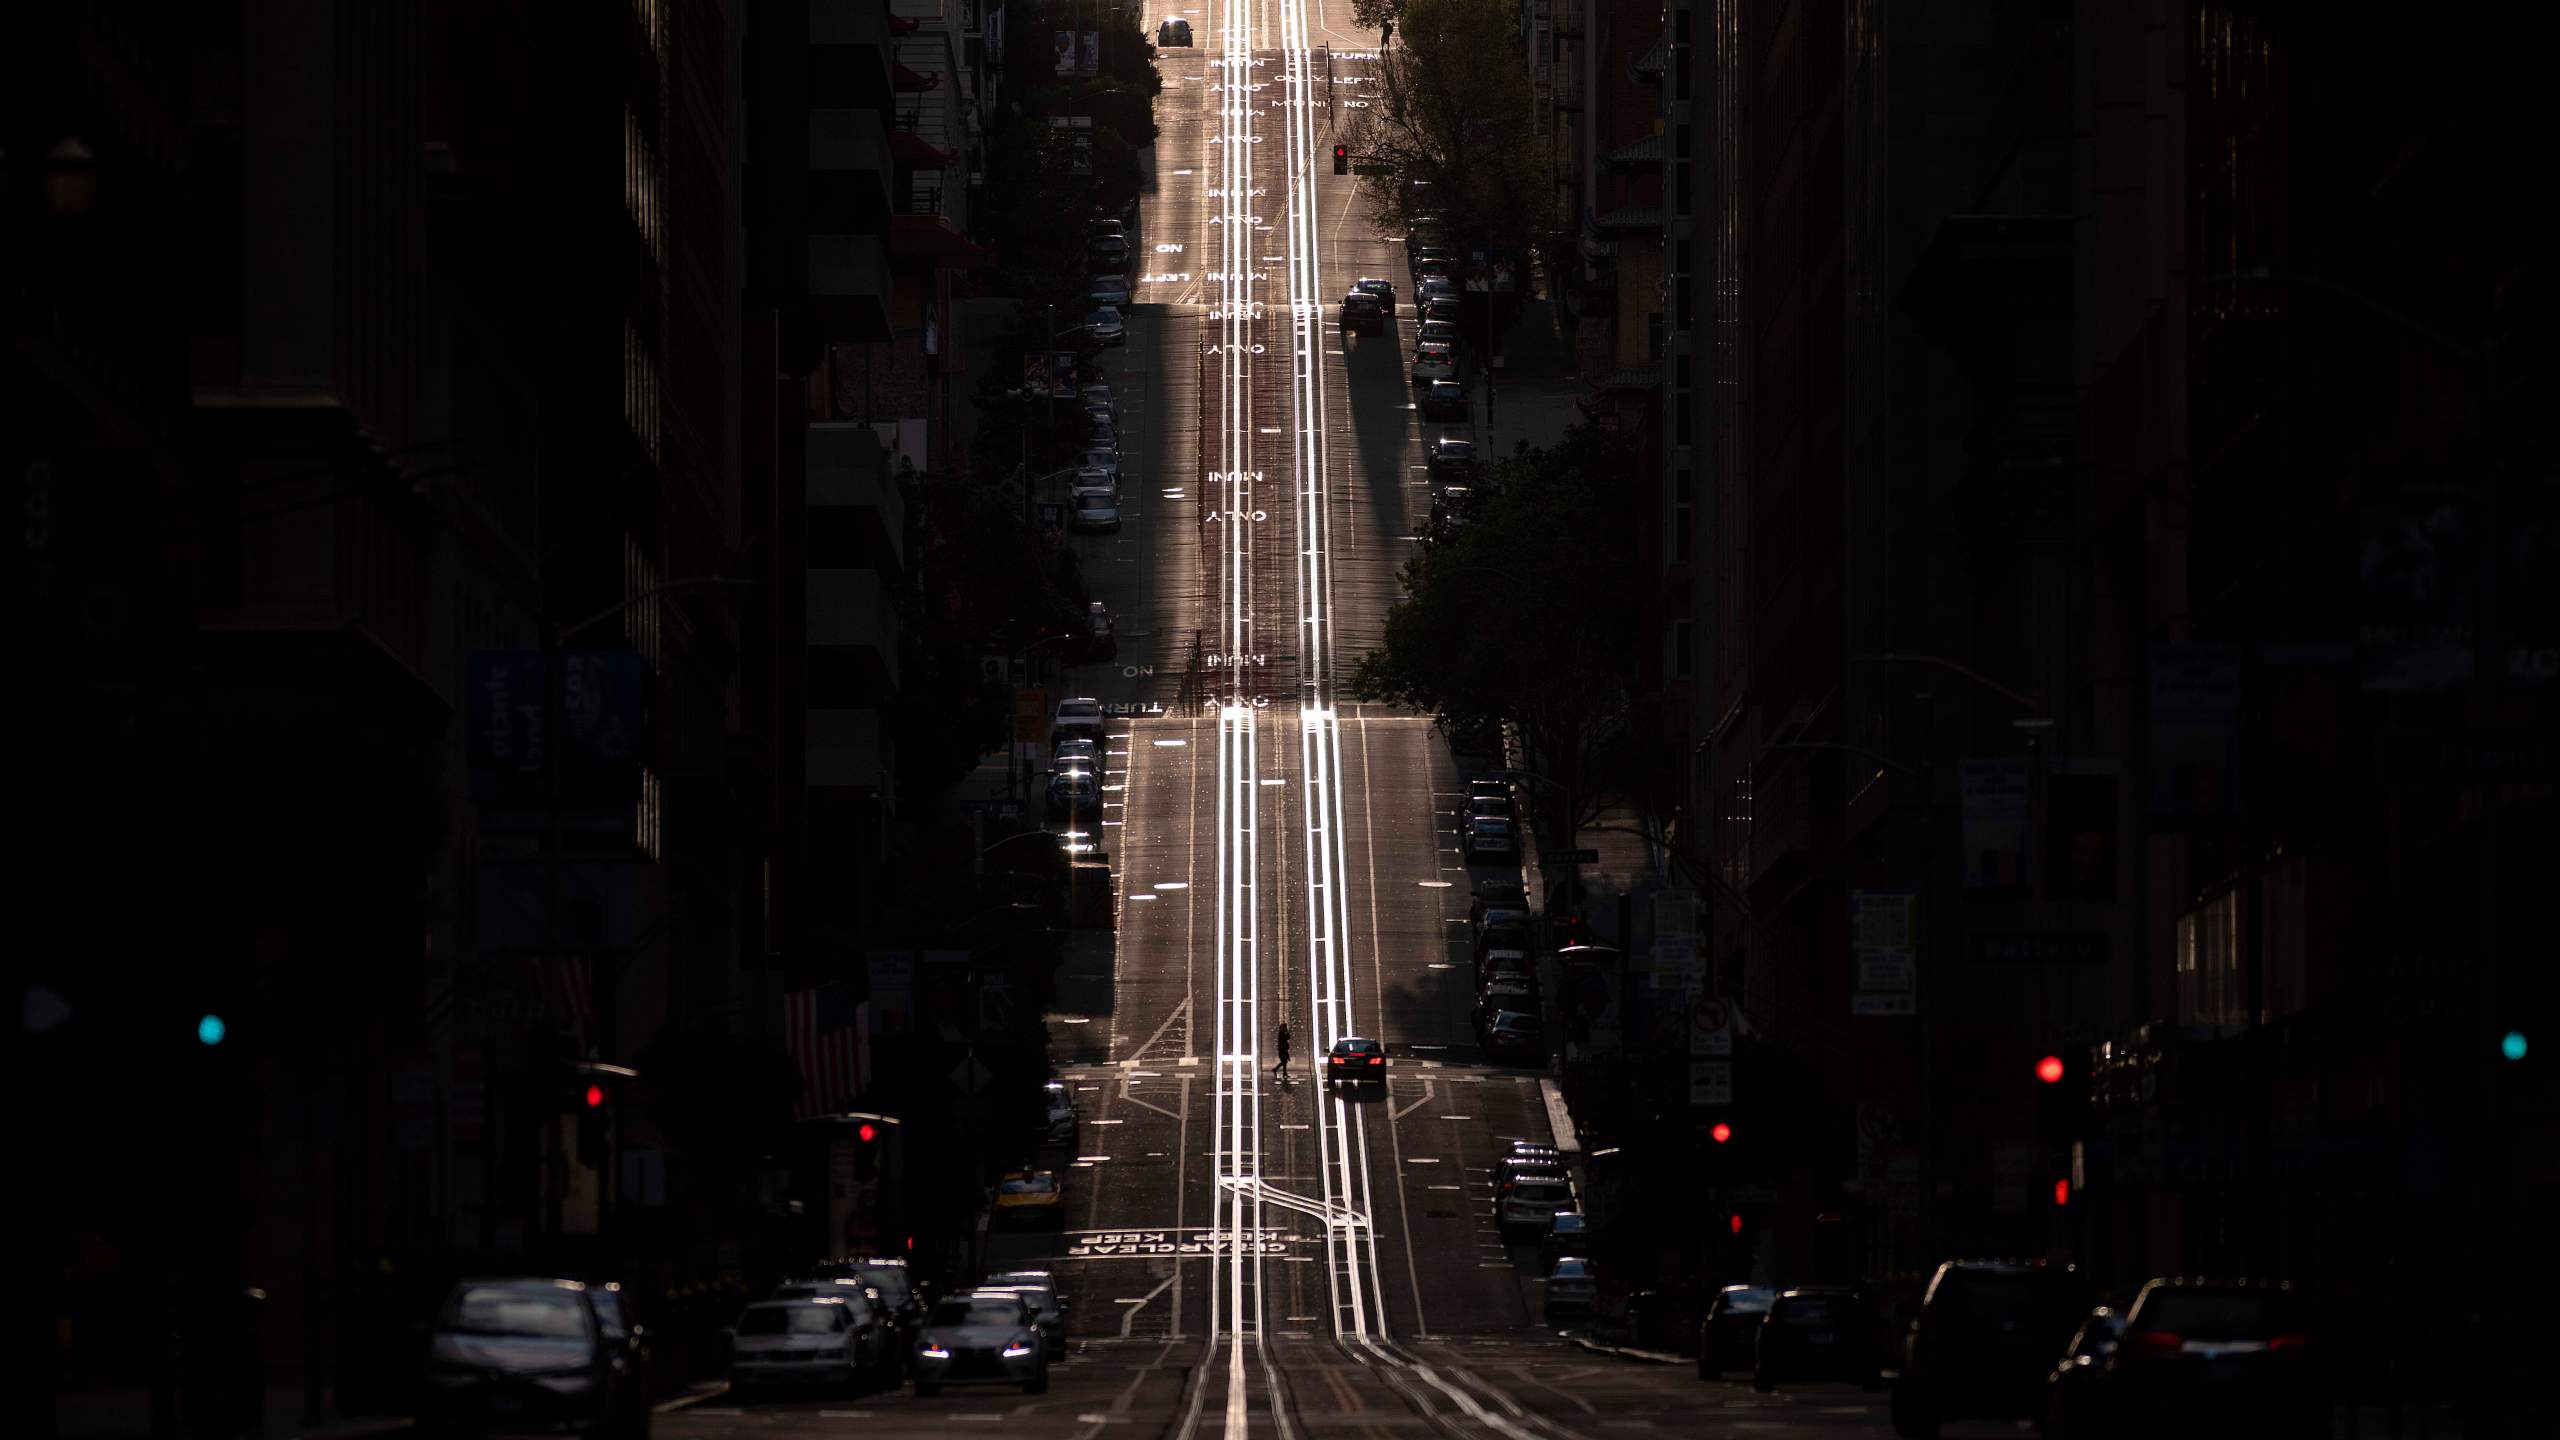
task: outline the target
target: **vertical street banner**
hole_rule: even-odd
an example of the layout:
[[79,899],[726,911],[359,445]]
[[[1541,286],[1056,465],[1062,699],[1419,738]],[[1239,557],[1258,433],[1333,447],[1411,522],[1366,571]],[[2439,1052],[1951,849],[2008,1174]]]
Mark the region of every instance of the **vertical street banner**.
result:
[[1049,357],[1049,392],[1052,399],[1073,399],[1078,395],[1077,376],[1077,352],[1068,348],[1052,351]]
[[2417,478],[2383,478],[2364,508],[2362,541],[2356,562],[2359,595],[2357,649],[2361,689],[2368,693],[2446,693],[2469,685],[2475,668],[2473,631],[2482,555],[2476,487]]
[[1917,898],[1914,892],[1859,890],[1851,895],[1850,936],[1856,983],[1852,1014],[1868,1016],[1909,1016],[1916,1013],[1916,938]]
[[903,1038],[914,1032],[915,984],[914,955],[905,951],[877,951],[867,954],[870,1033],[875,1038]]
[[1099,65],[1100,33],[1096,31],[1085,31],[1081,38],[1081,51],[1076,72],[1084,77],[1098,75]]
[[1034,395],[1047,394],[1051,388],[1048,376],[1049,358],[1046,352],[1025,352],[1023,360],[1022,377],[1024,390]]
[[2208,819],[2236,813],[2238,795],[2241,668],[2239,648],[2231,643],[2154,641],[2148,653],[2149,731],[2149,814],[2165,822]]
[[2044,867],[2047,899],[2109,902],[2117,898],[2118,842],[2117,809],[2118,777],[2112,773],[2060,769],[2046,777],[2048,856]]
[[2016,896],[2028,889],[2029,855],[2029,771],[2025,760],[2004,757],[1963,759],[1960,777],[1965,888],[1984,896]]
[[1076,73],[1077,59],[1077,45],[1075,32],[1061,30],[1055,32],[1055,60],[1054,73],[1061,75],[1071,75]]

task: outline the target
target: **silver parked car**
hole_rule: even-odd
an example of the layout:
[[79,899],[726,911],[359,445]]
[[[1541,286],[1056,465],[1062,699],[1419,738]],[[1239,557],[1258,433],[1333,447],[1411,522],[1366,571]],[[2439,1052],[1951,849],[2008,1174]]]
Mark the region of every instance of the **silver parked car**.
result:
[[1042,1336],[1048,1357],[1053,1360],[1065,1358],[1064,1330],[1069,1308],[1057,1291],[1053,1274],[1047,1270],[1023,1269],[1002,1272],[989,1277],[977,1288],[982,1291],[1003,1290],[1019,1293],[1034,1307],[1036,1327]]
[[1108,487],[1078,488],[1073,494],[1069,528],[1081,532],[1092,533],[1117,532],[1121,527],[1120,505],[1116,493]]
[[933,1396],[950,1383],[987,1383],[1018,1384],[1028,1393],[1044,1393],[1048,1386],[1047,1357],[1031,1304],[1019,1293],[1008,1291],[975,1291],[939,1301],[929,1314],[917,1346],[914,1363],[915,1392],[920,1398]]
[[737,1323],[730,1371],[732,1386],[742,1392],[769,1385],[799,1383],[849,1383],[890,1372],[898,1362],[893,1347],[894,1331],[883,1308],[862,1285],[822,1282],[803,1298],[771,1300],[748,1306]]

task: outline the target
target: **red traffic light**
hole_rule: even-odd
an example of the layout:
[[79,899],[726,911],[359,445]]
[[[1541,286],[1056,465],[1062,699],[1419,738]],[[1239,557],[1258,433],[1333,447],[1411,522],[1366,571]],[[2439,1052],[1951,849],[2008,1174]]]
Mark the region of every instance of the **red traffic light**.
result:
[[1733,1128],[1726,1122],[1717,1122],[1712,1127],[1709,1133],[1713,1141],[1718,1144],[1728,1143],[1733,1137]]
[[1342,159],[1347,157],[1347,146],[1342,144],[1337,144],[1334,148],[1333,152],[1336,159]]
[[878,1132],[877,1127],[868,1122],[861,1123],[856,1132],[859,1140],[866,1143],[873,1141],[877,1138]]
[[2067,1206],[2070,1200],[2071,1184],[2070,1179],[2064,1178],[2055,1180],[2053,1187],[2054,1204],[2058,1207]]
[[1738,1236],[1742,1232],[1744,1223],[1742,1218],[1737,1212],[1729,1216],[1728,1227],[1730,1234]]
[[2040,1081],[2047,1084],[2053,1084],[2061,1081],[2065,1073],[2065,1064],[2059,1056],[2047,1055],[2038,1061],[2034,1072]]
[[606,1093],[600,1085],[591,1084],[585,1089],[583,1097],[585,1105],[590,1109],[600,1108],[605,1104]]

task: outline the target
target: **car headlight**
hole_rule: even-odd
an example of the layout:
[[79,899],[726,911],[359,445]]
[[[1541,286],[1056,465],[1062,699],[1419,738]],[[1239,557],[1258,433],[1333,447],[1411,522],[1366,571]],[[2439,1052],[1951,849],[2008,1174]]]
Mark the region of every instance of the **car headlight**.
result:
[[922,1357],[930,1359],[945,1360],[951,1358],[951,1352],[939,1346],[928,1345],[921,1348],[919,1353]]
[[1017,1343],[1006,1347],[1002,1353],[1007,1358],[1017,1358],[1031,1354],[1033,1349],[1030,1345]]

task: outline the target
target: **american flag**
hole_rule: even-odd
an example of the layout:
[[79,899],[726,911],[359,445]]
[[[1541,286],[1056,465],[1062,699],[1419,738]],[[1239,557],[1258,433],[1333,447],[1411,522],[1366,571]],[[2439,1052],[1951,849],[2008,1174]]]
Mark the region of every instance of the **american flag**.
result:
[[556,1023],[573,1032],[582,1047],[594,1030],[593,981],[592,957],[584,954],[568,954],[549,961],[537,956],[527,959],[536,971],[546,1010]]
[[785,1033],[790,1054],[804,1084],[795,1116],[802,1119],[843,1111],[860,1095],[865,1067],[863,1009],[849,984],[837,983],[788,992],[785,997]]

